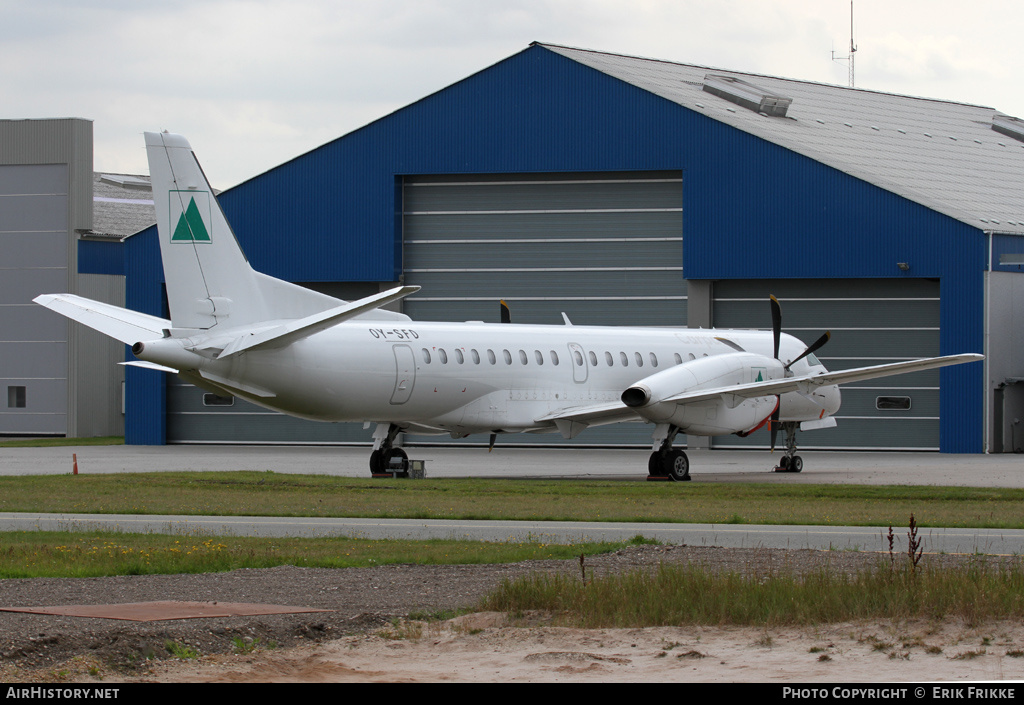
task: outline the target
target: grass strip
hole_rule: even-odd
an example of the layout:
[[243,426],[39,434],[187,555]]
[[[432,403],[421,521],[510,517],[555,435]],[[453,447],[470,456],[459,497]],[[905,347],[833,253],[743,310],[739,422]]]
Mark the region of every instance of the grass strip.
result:
[[[528,560],[577,558],[582,552],[589,555],[618,550],[627,543],[580,543],[573,545],[560,545],[541,542],[489,542],[450,540],[371,540],[339,537],[325,538],[282,538],[222,537],[103,532],[33,532],[0,532],[0,578],[72,577],[223,572],[243,568],[266,568],[284,565],[324,568],[370,567],[391,564],[479,564],[516,562]],[[642,538],[629,543],[647,543]]]
[[553,613],[556,623],[585,628],[630,628],[682,624],[770,626],[790,624],[806,625],[872,618],[903,619],[960,617],[973,624],[991,618],[1018,618],[1024,616],[1024,570],[1019,562],[998,565],[979,560],[959,567],[890,568],[887,563],[850,575],[825,568],[807,574],[777,573],[765,576],[713,571],[697,566],[663,565],[654,571],[637,571],[583,581],[569,574],[538,574],[506,582],[478,608],[516,614],[532,610]]
[[100,437],[78,438],[52,437],[29,437],[6,440],[0,440],[0,448],[30,448],[53,447],[84,446],[124,445],[124,437]]
[[1024,528],[1024,489],[917,486],[800,485],[765,483],[651,483],[623,480],[533,480],[494,478],[452,478],[417,480],[384,480],[264,472],[202,472],[130,473],[0,477],[0,512],[35,512],[277,516],[300,517],[369,517],[431,519],[490,519],[667,522],[671,523],[904,526],[912,513],[921,527]]

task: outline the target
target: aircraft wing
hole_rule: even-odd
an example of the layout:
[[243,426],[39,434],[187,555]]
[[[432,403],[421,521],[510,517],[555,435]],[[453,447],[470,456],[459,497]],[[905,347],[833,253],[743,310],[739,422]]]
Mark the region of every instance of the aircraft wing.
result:
[[535,420],[539,423],[554,423],[565,438],[573,438],[588,427],[622,422],[645,421],[641,416],[620,401],[614,401],[601,404],[581,405],[561,408]]
[[[655,400],[660,403],[668,402],[681,405],[721,399],[731,407],[736,405],[746,398],[771,396],[794,392],[806,394],[821,386],[837,385],[911,372],[982,360],[985,356],[978,354],[962,354],[956,355],[907,361],[852,369],[815,375],[804,375],[781,379],[688,391]],[[564,407],[537,419],[541,423],[555,423],[565,437],[572,438],[588,426],[630,421],[641,421],[646,420],[636,410],[619,401],[598,404]]]
[[663,402],[692,403],[730,396],[745,398],[779,395],[790,392],[808,393],[821,386],[839,385],[911,372],[983,360],[985,356],[978,354],[960,354],[955,355],[922,359],[857,368],[814,375],[805,375],[725,387],[687,391],[658,400]]
[[69,294],[51,294],[38,296],[32,301],[129,345],[139,341],[163,337],[163,331],[172,327],[170,321],[116,306]]

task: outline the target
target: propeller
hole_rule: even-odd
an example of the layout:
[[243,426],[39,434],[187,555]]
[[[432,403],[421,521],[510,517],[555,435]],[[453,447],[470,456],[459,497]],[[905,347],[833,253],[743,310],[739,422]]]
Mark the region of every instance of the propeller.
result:
[[774,295],[770,295],[773,341],[773,358],[778,359],[780,347],[781,331],[781,306]]
[[[770,295],[773,341],[773,355],[775,359],[779,359],[781,335],[781,306],[776,297]],[[809,346],[798,356],[784,366],[784,370],[788,372],[793,364],[821,348],[830,340],[831,332],[827,331]],[[776,443],[779,423],[781,402],[780,396],[776,395],[777,403],[769,424],[771,440],[771,451],[774,451]]]
[[[780,347],[781,333],[781,306],[774,295],[770,295],[771,314],[773,339],[773,358],[778,359]],[[781,400],[780,396],[776,395],[777,402],[769,423],[770,437],[770,452],[774,452],[776,444],[779,424]]]
[[831,331],[827,331],[813,343],[800,355],[789,363],[783,367],[788,371],[791,366],[808,355],[816,351],[826,344],[830,339],[831,335]]
[[504,300],[500,300],[500,319],[501,323],[511,323],[511,317],[510,310],[507,304]]

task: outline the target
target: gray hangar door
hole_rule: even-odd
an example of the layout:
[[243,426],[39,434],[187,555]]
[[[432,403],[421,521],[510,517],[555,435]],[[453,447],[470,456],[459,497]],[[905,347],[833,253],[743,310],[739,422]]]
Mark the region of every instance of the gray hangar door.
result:
[[0,434],[63,434],[67,432],[69,322],[31,302],[36,295],[68,290],[69,215],[68,168],[65,164],[46,165],[0,165],[0,333],[0,389],[5,394],[6,404],[0,407]]
[[[499,300],[509,303],[513,322],[560,325],[564,311],[575,325],[620,325],[687,326],[687,290],[682,271],[682,181],[680,172],[629,172],[625,173],[565,173],[438,176],[406,177],[403,186],[403,265],[406,284],[422,286],[422,290],[404,302],[404,312],[416,320],[499,322]],[[652,427],[643,423],[590,428],[569,443],[586,445],[649,445]],[[504,435],[498,443],[563,443],[561,435]],[[482,436],[469,442],[487,442]]]
[[[869,279],[865,280],[814,280],[716,281],[713,285],[713,323],[716,328],[770,328],[769,294],[777,296],[783,308],[783,330],[809,344],[827,330],[833,331],[831,341],[816,354],[830,371],[939,355],[939,281],[920,279]],[[939,450],[939,370],[933,370],[867,381],[842,387],[842,403],[835,428],[798,433],[797,442],[800,448],[915,450]],[[746,438],[727,436],[713,438],[713,448],[769,447],[769,433],[763,429]]]

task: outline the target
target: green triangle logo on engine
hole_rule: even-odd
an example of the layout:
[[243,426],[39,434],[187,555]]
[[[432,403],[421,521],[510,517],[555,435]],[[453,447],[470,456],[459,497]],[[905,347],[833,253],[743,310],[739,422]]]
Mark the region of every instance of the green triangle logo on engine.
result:
[[[173,233],[170,242],[212,242],[211,236],[202,217],[199,207],[196,202],[195,196],[190,194],[190,200],[188,206],[180,213]],[[176,200],[172,192],[171,201],[173,204]]]

